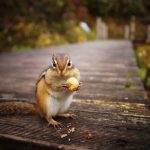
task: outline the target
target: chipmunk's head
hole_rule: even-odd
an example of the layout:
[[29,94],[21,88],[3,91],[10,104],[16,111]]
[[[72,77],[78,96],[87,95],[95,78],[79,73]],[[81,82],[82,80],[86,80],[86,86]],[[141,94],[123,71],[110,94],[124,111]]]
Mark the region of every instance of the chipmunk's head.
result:
[[73,73],[74,65],[72,63],[71,59],[70,58],[67,54],[53,54],[52,58],[51,67],[53,74],[54,75],[63,77],[71,75],[72,71]]

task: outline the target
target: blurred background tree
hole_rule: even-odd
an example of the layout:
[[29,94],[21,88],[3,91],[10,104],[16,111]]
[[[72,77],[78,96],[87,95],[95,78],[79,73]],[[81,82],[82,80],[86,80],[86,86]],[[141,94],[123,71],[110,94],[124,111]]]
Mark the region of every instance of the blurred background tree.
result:
[[0,50],[5,51],[20,50],[26,48],[30,48],[46,46],[56,44],[64,44],[68,43],[84,41],[90,38],[94,38],[91,33],[87,34],[80,28],[78,24],[81,20],[85,18],[87,22],[91,16],[88,14],[87,9],[83,2],[78,1],[74,0],[70,1],[62,0],[41,0],[37,1],[31,0],[26,1],[26,0],[21,1],[19,0],[14,0],[8,1],[0,0],[0,15],[1,13],[0,22],[1,22],[0,27]]
[[[100,16],[104,18],[108,23],[113,25],[112,19],[121,23],[124,23],[129,20],[131,16],[135,16],[141,18],[145,18],[148,23],[150,20],[150,1],[148,0],[101,0],[46,0],[40,0],[36,1],[32,0],[10,0],[12,1],[0,0],[0,15],[1,13],[0,22],[0,51],[6,51],[18,50],[26,48],[29,49],[29,48],[40,47],[56,44],[64,44],[68,43],[84,41],[95,38],[95,23],[96,17]],[[84,32],[78,24],[82,21],[87,23],[91,29],[89,34]]]

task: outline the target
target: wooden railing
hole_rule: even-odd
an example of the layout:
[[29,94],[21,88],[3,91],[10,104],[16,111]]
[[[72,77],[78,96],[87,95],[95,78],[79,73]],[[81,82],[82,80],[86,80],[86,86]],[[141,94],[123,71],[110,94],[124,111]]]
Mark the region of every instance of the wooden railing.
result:
[[[100,17],[99,16],[96,20],[96,38],[99,39],[119,38],[116,36],[117,33],[121,35],[118,37],[122,39],[139,40],[137,39],[144,40],[150,40],[150,23],[145,23],[138,18],[137,18],[134,16],[132,16],[130,20],[131,21],[126,21],[125,23],[120,25],[121,24],[114,23],[116,24],[115,28],[110,28],[111,24],[110,24],[106,21],[104,21],[104,19]],[[121,28],[121,33],[119,33],[118,29]],[[110,35],[112,31],[115,35]]]

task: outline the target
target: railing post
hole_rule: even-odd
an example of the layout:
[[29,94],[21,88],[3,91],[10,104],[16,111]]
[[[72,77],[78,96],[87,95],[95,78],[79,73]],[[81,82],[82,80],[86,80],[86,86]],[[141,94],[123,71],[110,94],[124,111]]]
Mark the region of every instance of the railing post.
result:
[[96,20],[96,39],[102,39],[102,28],[101,30],[102,24],[102,20],[99,16]]
[[102,21],[101,17],[98,17],[96,20],[96,39],[104,39],[108,38],[108,28],[105,22]]
[[124,37],[125,39],[129,39],[130,37],[130,29],[129,25],[125,25],[124,28]]

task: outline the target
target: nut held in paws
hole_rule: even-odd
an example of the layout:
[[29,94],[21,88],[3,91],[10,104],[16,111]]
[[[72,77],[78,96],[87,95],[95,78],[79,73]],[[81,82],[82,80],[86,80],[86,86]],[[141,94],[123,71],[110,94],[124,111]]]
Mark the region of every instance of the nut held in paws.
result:
[[67,83],[69,87],[68,87],[70,91],[74,91],[77,90],[78,86],[79,88],[79,83],[77,79],[73,77],[72,77],[68,79],[67,82]]

